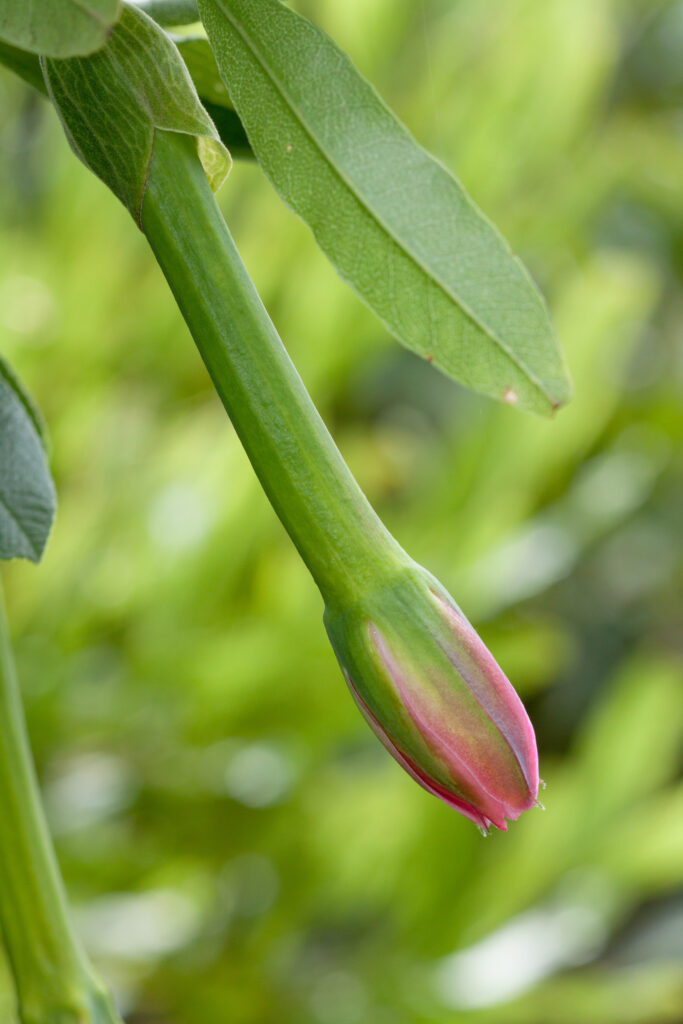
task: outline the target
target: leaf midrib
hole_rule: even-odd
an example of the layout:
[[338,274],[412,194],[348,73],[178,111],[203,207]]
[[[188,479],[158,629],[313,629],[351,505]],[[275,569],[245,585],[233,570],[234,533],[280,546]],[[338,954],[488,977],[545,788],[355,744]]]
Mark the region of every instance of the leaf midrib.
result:
[[[422,273],[436,283],[449,300],[459,307],[475,326],[497,346],[526,377],[553,409],[557,407],[557,401],[551,397],[537,377],[497,334],[484,325],[466,303],[452,293],[447,284],[435,273],[424,264],[371,207],[363,194],[354,188],[343,170],[339,168],[306,120],[286,89],[271,70],[265,58],[260,54],[249,33],[242,25],[237,17],[218,0],[218,5],[245,43],[275,88],[280,94],[305,132],[321,153],[333,172],[357,200],[366,212],[386,233]],[[414,144],[423,149],[417,141],[404,128]],[[376,93],[378,101],[385,106],[380,96]],[[534,286],[529,279],[529,286]]]

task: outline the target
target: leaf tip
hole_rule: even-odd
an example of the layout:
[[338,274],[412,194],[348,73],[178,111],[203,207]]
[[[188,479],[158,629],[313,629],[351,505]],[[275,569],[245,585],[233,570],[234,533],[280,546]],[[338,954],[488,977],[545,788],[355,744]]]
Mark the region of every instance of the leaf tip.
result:
[[564,368],[562,377],[557,382],[552,392],[549,396],[551,407],[551,415],[554,415],[558,410],[566,405],[571,401],[574,392],[573,383],[567,370]]

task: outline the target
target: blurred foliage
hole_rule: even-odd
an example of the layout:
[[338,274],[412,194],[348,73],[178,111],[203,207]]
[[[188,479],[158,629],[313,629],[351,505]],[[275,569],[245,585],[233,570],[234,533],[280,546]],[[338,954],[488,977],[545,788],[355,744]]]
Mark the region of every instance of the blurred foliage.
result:
[[[683,722],[682,664],[683,214],[683,3],[646,0],[304,0],[299,4],[346,48],[424,143],[453,168],[532,268],[553,309],[576,385],[575,402],[548,423],[468,394],[395,345],[340,281],[253,164],[237,164],[221,195],[225,213],[268,307],[327,422],[374,505],[407,549],[451,588],[519,689],[537,726],[548,805],[486,841],[463,819],[420,790],[379,747],[353,706],[321,628],[321,601],[250,470],[152,258],[121,205],[72,158],[50,108],[8,73],[0,77],[0,348],[35,393],[49,421],[60,504],[56,527],[42,567],[13,562],[4,573],[32,739],[60,856],[82,933],[133,1023],[451,1024],[660,1024],[683,1019],[683,788],[677,778]],[[12,1022],[10,985],[0,975],[0,1022]]]

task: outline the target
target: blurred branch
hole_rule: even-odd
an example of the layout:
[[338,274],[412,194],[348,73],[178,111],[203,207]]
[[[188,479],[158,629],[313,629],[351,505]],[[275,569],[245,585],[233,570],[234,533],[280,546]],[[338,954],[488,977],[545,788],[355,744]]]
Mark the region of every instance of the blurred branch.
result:
[[82,1024],[121,1024],[108,995],[96,979],[70,923],[67,899],[44,813],[30,747],[0,590],[0,804],[2,811],[0,822],[0,927],[15,984],[21,1019],[26,1024],[78,1021]]

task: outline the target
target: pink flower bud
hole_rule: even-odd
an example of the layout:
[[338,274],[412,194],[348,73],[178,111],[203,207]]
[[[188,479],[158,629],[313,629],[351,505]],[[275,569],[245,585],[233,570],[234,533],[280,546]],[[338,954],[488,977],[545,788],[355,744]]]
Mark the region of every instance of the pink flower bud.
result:
[[325,620],[331,642],[358,707],[384,746],[419,784],[476,823],[485,834],[492,825],[507,831],[506,819],[514,820],[536,803],[539,783],[537,750],[533,728],[519,697],[485,645],[451,598],[429,574],[417,566],[400,575],[395,583],[361,604],[338,613],[328,607]]

